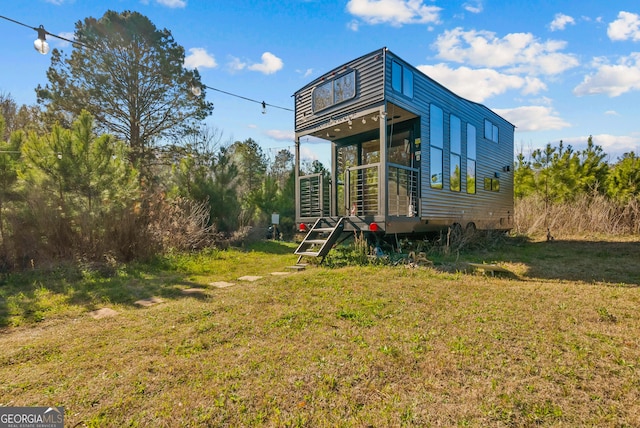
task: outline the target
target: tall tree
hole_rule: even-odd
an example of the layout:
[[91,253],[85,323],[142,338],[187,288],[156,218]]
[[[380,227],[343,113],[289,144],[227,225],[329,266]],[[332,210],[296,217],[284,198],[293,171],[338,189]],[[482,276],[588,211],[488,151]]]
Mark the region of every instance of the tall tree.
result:
[[[1,256],[6,255],[6,241],[4,211],[8,201],[17,199],[17,193],[15,188],[15,184],[17,180],[17,169],[20,159],[20,148],[24,137],[23,133],[18,131],[11,134],[10,138],[5,142],[0,139],[0,241],[3,250]],[[4,134],[5,130],[5,120],[0,113],[0,136]]]
[[239,224],[239,216],[241,208],[237,190],[238,186],[238,170],[228,153],[228,149],[222,146],[216,156],[215,161],[212,167],[213,179],[213,186],[210,200],[212,217],[219,231],[228,232],[235,230]]
[[267,170],[267,158],[262,149],[254,139],[250,138],[242,142],[238,141],[232,144],[229,149],[229,153],[237,167],[242,181],[242,190],[248,194],[261,187]]
[[148,18],[137,12],[121,12],[107,11],[101,19],[90,17],[76,23],[75,38],[83,47],[75,47],[69,58],[56,48],[52,52],[51,65],[47,72],[49,83],[44,87],[37,86],[38,103],[45,103],[50,118],[67,127],[84,108],[93,115],[99,129],[110,133],[130,144],[132,161],[137,165],[144,168],[144,160],[151,157],[149,148],[161,138],[180,135],[211,113],[213,106],[202,97],[193,96],[188,90],[192,83],[200,83],[199,72],[184,69],[184,48],[176,43],[168,29],[158,30]]
[[290,174],[293,170],[294,160],[294,156],[289,149],[280,149],[277,153],[273,162],[271,166],[271,171],[277,181],[278,185],[280,189],[284,188],[287,180]]
[[[48,221],[59,229],[53,239],[49,239],[53,245],[58,245],[62,253],[79,250],[78,245],[84,245],[83,250],[92,250],[108,232],[105,228],[106,219],[135,203],[139,193],[136,177],[137,172],[130,164],[127,158],[127,147],[110,135],[97,136],[94,132],[93,120],[88,112],[83,112],[73,124],[71,129],[65,129],[56,124],[49,135],[39,136],[31,132],[22,145],[21,150],[24,163],[18,174],[33,191],[40,192],[47,201],[47,214],[51,217]],[[42,236],[48,236],[49,231],[42,230]],[[64,235],[64,240],[52,242]]]
[[611,169],[608,175],[607,184],[608,195],[615,200],[624,203],[628,203],[631,199],[640,198],[640,158],[633,152],[625,153]]

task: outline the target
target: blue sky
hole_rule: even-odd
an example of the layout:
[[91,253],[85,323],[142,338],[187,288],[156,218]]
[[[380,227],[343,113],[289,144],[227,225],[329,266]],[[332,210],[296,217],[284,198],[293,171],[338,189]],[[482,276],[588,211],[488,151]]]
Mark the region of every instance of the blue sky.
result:
[[[167,28],[187,52],[186,67],[198,67],[205,85],[281,107],[293,108],[292,94],[315,78],[345,62],[384,46],[461,96],[485,104],[516,125],[516,151],[529,152],[548,143],[555,145],[561,140],[577,149],[583,148],[590,134],[613,161],[627,151],[640,152],[640,4],[635,0],[530,1],[476,0],[287,0],[271,1],[249,0],[220,1],[214,0],[34,0],[2,2],[0,14],[35,27],[42,25],[51,33],[71,38],[75,23],[89,16],[101,17],[106,10],[135,10],[149,17],[158,28]],[[207,124],[219,131],[223,142],[254,138],[269,156],[281,148],[293,148],[293,112],[269,107],[265,115],[258,104],[211,90],[205,95],[216,107]],[[35,104],[35,86],[45,84],[50,55],[44,56],[32,49],[36,31],[0,19],[1,48],[0,91],[11,95],[18,103]],[[49,37],[50,46],[69,51],[72,47]],[[319,145],[306,155],[327,161]]]

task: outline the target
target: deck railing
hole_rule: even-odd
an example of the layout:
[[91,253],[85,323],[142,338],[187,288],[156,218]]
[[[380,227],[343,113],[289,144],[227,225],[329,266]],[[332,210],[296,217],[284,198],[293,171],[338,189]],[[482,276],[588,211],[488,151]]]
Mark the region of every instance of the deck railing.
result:
[[416,169],[394,164],[389,164],[388,169],[388,214],[395,216],[403,216],[412,217],[417,215],[418,199],[418,170]]
[[348,205],[350,208],[350,214],[359,216],[368,215],[376,215],[380,214],[380,191],[379,187],[380,167],[380,163],[372,164],[348,168],[347,172],[348,194]]
[[299,197],[300,209],[300,216],[304,218],[308,217],[311,218],[325,217],[330,215],[330,187],[328,182],[322,174],[312,174],[299,177],[299,185],[300,193]]

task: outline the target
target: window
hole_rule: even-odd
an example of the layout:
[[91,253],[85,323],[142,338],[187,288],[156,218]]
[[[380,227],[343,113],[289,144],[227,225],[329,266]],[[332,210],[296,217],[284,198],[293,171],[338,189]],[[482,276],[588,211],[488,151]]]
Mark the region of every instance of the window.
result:
[[467,146],[466,150],[467,154],[467,163],[466,186],[466,190],[468,194],[476,194],[476,127],[470,124],[467,124]]
[[460,155],[454,154],[450,154],[450,190],[456,192],[460,192],[461,188],[461,159]]
[[355,98],[356,92],[356,74],[355,70],[352,70],[318,86],[313,90],[312,97],[313,111],[316,112],[327,108],[339,103]]
[[392,61],[391,77],[392,79],[392,89],[395,91],[407,96],[408,97],[413,98],[413,73],[410,69],[395,61]]
[[485,138],[492,141],[497,143],[499,141],[498,128],[497,126],[488,120],[485,120],[485,130],[484,134]]
[[461,122],[459,118],[451,114],[450,119],[450,167],[449,186],[451,191],[460,192],[461,188],[461,155],[460,157],[461,149]]
[[484,190],[498,192],[500,189],[500,183],[499,179],[495,178],[484,177]]
[[410,131],[406,130],[393,134],[390,144],[387,150],[387,155],[389,163],[406,166],[411,166],[411,154]]
[[392,61],[392,87],[394,91],[398,92],[402,92],[402,85],[403,81],[402,74],[402,65],[396,61]]
[[443,110],[432,104],[430,107],[430,185],[432,188],[443,189],[443,184]]

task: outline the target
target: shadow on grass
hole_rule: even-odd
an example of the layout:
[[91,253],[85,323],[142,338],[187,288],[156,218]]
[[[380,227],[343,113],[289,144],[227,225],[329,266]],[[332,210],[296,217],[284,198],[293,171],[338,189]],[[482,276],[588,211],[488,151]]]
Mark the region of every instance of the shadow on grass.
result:
[[614,241],[586,241],[579,240],[531,241],[521,238],[507,238],[503,244],[491,251],[476,252],[472,251],[464,254],[464,257],[474,261],[516,263],[527,266],[523,278],[592,282],[602,282],[621,285],[634,286],[640,286],[640,242]]
[[206,296],[198,294],[183,294],[182,289],[203,286],[186,280],[183,275],[173,272],[146,273],[144,267],[115,271],[106,275],[97,271],[87,271],[74,266],[65,266],[49,271],[32,271],[9,275],[0,281],[0,328],[41,321],[51,316],[63,315],[71,307],[80,307],[88,311],[111,305],[136,306],[135,301],[152,297],[171,299],[184,298],[201,298]]

